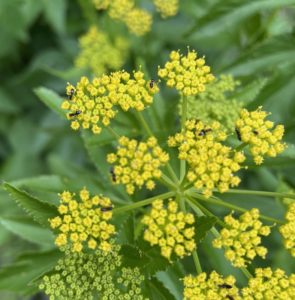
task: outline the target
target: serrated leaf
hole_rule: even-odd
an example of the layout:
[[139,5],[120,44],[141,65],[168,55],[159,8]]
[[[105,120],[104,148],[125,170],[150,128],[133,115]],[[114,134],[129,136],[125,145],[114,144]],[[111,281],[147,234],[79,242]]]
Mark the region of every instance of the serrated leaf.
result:
[[217,218],[216,217],[208,216],[201,216],[196,219],[195,226],[195,240],[197,245],[204,239],[208,231],[213,227],[217,220]]
[[31,195],[26,192],[15,187],[7,183],[3,183],[4,188],[15,201],[35,220],[42,225],[46,227],[49,227],[48,219],[54,217],[58,215],[57,208],[51,205],[31,196]]
[[145,283],[143,290],[143,293],[145,297],[148,297],[148,299],[167,300],[175,300],[175,298],[170,292],[157,278],[153,277],[149,280],[146,280]]
[[52,251],[40,252],[34,252],[21,255],[16,261],[15,263],[8,266],[4,266],[0,271],[0,290],[14,291],[20,293],[20,292],[24,293],[33,288],[28,285],[31,280],[41,276],[46,272],[50,270],[55,266],[57,261],[61,257],[61,252],[57,250],[50,250]]
[[1,217],[0,220],[1,224],[10,231],[15,234],[26,240],[30,241],[30,242],[46,246],[54,246],[54,237],[51,231],[47,229],[40,227],[40,225],[27,217],[19,216],[7,216],[5,217]]
[[252,0],[248,1],[232,0],[225,1],[219,1],[207,12],[209,13],[197,20],[196,24],[184,35],[189,36],[194,39],[198,39],[201,38],[215,35],[225,31],[230,30],[236,26],[242,21],[248,17],[258,12],[277,8],[295,4],[295,0],[279,0],[281,1],[273,0]]
[[61,105],[63,101],[63,98],[55,92],[54,91],[44,87],[39,87],[34,89],[34,93],[38,96],[41,101],[51,109],[61,116],[62,118],[66,118],[66,114],[64,110],[61,109]]

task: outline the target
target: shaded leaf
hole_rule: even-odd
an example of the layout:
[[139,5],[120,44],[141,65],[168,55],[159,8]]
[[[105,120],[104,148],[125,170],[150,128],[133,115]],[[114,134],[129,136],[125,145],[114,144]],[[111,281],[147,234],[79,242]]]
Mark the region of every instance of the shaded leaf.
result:
[[208,231],[213,227],[217,220],[217,218],[216,217],[208,216],[201,216],[196,219],[195,226],[195,240],[197,245],[204,239]]
[[145,267],[149,262],[150,258],[142,251],[138,248],[130,245],[122,245],[119,254],[122,255],[122,264],[127,267],[134,267],[145,268]]
[[153,277],[149,280],[146,280],[145,283],[143,290],[143,293],[145,297],[148,297],[148,299],[167,300],[172,300],[176,298],[170,293],[170,292],[157,278]]

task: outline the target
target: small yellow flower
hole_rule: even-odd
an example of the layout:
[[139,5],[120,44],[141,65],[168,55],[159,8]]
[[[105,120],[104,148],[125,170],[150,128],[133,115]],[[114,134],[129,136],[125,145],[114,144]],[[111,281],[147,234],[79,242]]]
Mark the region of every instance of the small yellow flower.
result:
[[214,271],[208,276],[204,272],[194,277],[190,275],[183,278],[184,287],[183,298],[185,300],[204,300],[211,299],[226,300],[231,299],[240,300],[242,299],[239,294],[239,290],[235,284],[236,281],[234,277],[230,275],[224,278],[215,271]]
[[92,1],[95,6],[97,10],[104,10],[108,8],[111,2],[111,0],[92,0]]
[[225,217],[224,220],[226,227],[221,230],[220,237],[212,241],[213,247],[217,248],[226,247],[225,256],[235,267],[244,267],[258,255],[264,259],[268,250],[264,247],[260,246],[261,240],[260,236],[268,236],[270,233],[270,226],[263,226],[259,219],[259,210],[254,208],[251,210],[246,212],[240,216],[238,220],[234,218],[231,214]]
[[61,232],[56,238],[55,242],[58,247],[62,247],[68,244],[71,245],[71,250],[75,252],[81,252],[84,246],[91,249],[95,249],[99,248],[105,251],[110,251],[110,244],[106,241],[115,233],[115,229],[113,225],[106,222],[112,218],[112,211],[102,212],[101,207],[110,207],[112,204],[109,198],[101,196],[90,197],[89,191],[84,187],[79,193],[80,201],[75,200],[75,194],[65,191],[59,195],[61,202],[58,209],[60,216],[53,218],[49,220],[51,228],[57,229]]
[[280,226],[280,232],[284,239],[284,244],[285,248],[289,250],[291,253],[291,255],[295,257],[295,202],[294,202],[290,204],[289,205],[288,210],[285,216],[286,221],[287,221],[284,225]]
[[175,87],[179,91],[185,96],[195,95],[204,91],[205,91],[205,84],[213,81],[214,77],[210,72],[210,67],[206,66],[204,58],[197,58],[197,52],[188,50],[187,56],[182,56],[176,51],[172,51],[170,54],[170,61],[168,61],[162,69],[159,66],[158,76],[165,79],[168,87]]
[[156,10],[160,13],[162,18],[165,18],[174,16],[178,13],[179,5],[179,0],[154,0],[154,4],[156,8]]
[[255,277],[250,279],[247,287],[243,288],[242,291],[243,299],[246,300],[263,299],[267,300],[282,299],[294,299],[295,291],[295,274],[292,274],[288,277],[283,270],[277,269],[274,271],[269,268],[259,268],[255,270]]
[[[167,210],[163,204],[163,200],[158,199],[158,200],[153,201],[150,214],[144,216],[141,222],[147,226],[147,228],[144,233],[144,239],[152,245],[159,245],[161,250],[161,255],[170,260],[173,253],[180,257],[191,254],[191,253],[196,247],[194,239],[194,227],[188,227],[194,224],[194,216],[190,213],[185,214],[182,212],[178,212],[178,205],[173,199],[169,199]],[[174,214],[175,218],[169,218]]]
[[237,186],[241,180],[233,174],[238,171],[245,159],[244,153],[232,150],[229,146],[225,146],[220,143],[226,139],[226,134],[220,130],[220,124],[217,122],[212,122],[210,126],[205,126],[202,121],[188,120],[183,131],[168,139],[168,146],[173,147],[178,147],[179,153],[179,159],[187,161],[189,166],[187,177],[189,181],[194,183],[195,188],[203,190],[204,197],[211,197],[213,188],[217,188],[222,193],[227,191],[231,187]]
[[110,8],[108,11],[109,16],[113,19],[118,20],[125,20],[126,16],[127,16],[128,12],[130,12],[134,6],[134,0],[112,0],[111,3]]
[[240,112],[240,118],[236,122],[236,129],[240,138],[242,142],[249,144],[250,152],[254,158],[254,162],[258,165],[263,163],[263,156],[275,157],[286,149],[286,144],[281,142],[284,132],[284,125],[278,125],[273,129],[274,123],[265,119],[268,115],[266,111],[262,111],[261,105],[257,110],[250,112],[244,108]]
[[115,165],[113,170],[116,179],[114,183],[117,184],[122,184],[126,185],[126,190],[128,194],[133,194],[136,186],[140,188],[144,185],[150,190],[154,189],[155,185],[154,179],[161,177],[161,172],[160,167],[166,164],[169,159],[169,155],[158,146],[157,141],[154,137],[150,137],[146,142],[138,142],[135,140],[131,140],[126,137],[121,137],[119,140],[119,146],[116,153],[112,153],[108,154],[107,159],[108,162]]
[[151,30],[152,20],[152,15],[148,12],[142,9],[136,8],[134,8],[127,13],[125,20],[125,22],[130,32],[138,36],[141,36],[145,34]]
[[[79,38],[80,53],[76,59],[75,64],[79,67],[85,67],[90,69],[96,76],[100,75],[109,70],[115,70],[121,68],[124,64],[127,57],[129,48],[128,41],[122,37],[115,37],[113,43],[110,39],[105,33],[93,25],[86,34]],[[89,92],[95,93],[94,88]],[[68,109],[67,107],[62,109]],[[63,104],[64,106],[67,104]]]

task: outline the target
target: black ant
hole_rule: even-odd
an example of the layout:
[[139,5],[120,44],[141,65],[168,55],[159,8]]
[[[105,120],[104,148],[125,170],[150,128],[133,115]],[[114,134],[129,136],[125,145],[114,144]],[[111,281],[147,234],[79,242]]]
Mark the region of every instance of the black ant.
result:
[[75,90],[72,88],[69,93],[68,95],[68,99],[71,100],[72,100],[73,97],[75,93]]
[[113,168],[112,169],[111,167],[110,172],[112,179],[113,182],[116,182],[116,175]]
[[238,140],[241,141],[241,136],[240,131],[236,128],[235,127],[235,131],[237,135]]
[[202,129],[199,133],[198,135],[201,136],[205,136],[206,134],[207,133],[212,131],[212,129],[208,128],[210,129]]
[[218,286],[221,288],[231,289],[233,287],[230,285],[225,283]]
[[110,211],[114,208],[111,206],[109,207],[101,207],[101,212],[105,212]]
[[69,117],[72,117],[80,115],[82,112],[81,110],[77,110],[76,112],[72,113],[69,114]]

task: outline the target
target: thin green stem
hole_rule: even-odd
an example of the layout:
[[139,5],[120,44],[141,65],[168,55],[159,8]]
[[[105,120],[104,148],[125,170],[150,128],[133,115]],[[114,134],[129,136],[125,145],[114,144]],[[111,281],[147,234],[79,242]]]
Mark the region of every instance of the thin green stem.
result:
[[244,142],[240,144],[240,145],[233,149],[236,151],[239,151],[246,147],[248,144],[249,143]]
[[[185,123],[187,118],[187,97],[183,95],[182,96],[182,107],[181,124],[181,128],[183,131],[185,127]],[[180,163],[180,181],[182,181],[184,179],[186,171],[186,162],[185,160],[181,160]]]
[[152,131],[144,118],[141,112],[137,112],[137,115],[139,120],[144,128],[146,132],[149,136],[154,136]]
[[175,183],[171,181],[171,179],[164,174],[162,173],[161,177],[156,179],[161,182],[164,185],[173,190],[175,190],[176,189],[175,184]]
[[[198,200],[200,200],[209,203],[214,204],[232,209],[238,211],[244,212],[248,211],[248,210],[232,204],[224,201],[218,198],[217,199],[215,198],[209,197],[211,198],[206,198],[200,194],[196,192],[190,191],[189,194],[190,196],[194,197]],[[284,223],[282,220],[280,220],[270,217],[264,215],[260,215],[260,218],[265,220],[281,224]]]
[[193,258],[197,273],[198,274],[202,273],[202,270],[199,258],[196,250],[195,249],[192,253]]
[[107,129],[111,134],[112,135],[116,138],[114,139],[119,139],[120,137],[120,135],[116,133],[114,129],[113,129],[109,126],[107,126]]
[[178,184],[179,182],[177,177],[172,167],[169,162],[166,164],[166,167],[170,175],[174,181],[174,182]]
[[[260,191],[252,190],[234,189],[230,189],[226,192],[229,193],[236,194],[253,195],[271,197],[286,198],[290,198],[295,199],[295,194],[283,193],[276,192]],[[218,192],[217,190],[216,192]]]
[[176,193],[172,192],[167,192],[153,197],[142,200],[134,203],[117,208],[116,207],[113,211],[114,214],[126,213],[125,212],[148,205],[157,199],[166,199],[172,197]]

